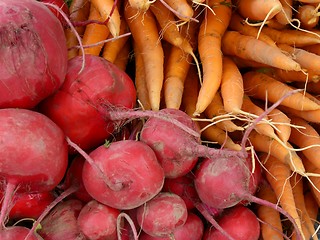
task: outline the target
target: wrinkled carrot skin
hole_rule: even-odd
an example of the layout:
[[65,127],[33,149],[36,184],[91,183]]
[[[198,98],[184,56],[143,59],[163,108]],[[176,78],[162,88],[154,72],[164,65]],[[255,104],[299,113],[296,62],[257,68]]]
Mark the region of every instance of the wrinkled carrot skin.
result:
[[[234,55],[244,59],[252,60],[258,62],[282,69],[287,70],[291,70],[300,71],[301,69],[300,65],[288,56],[282,53],[280,49],[276,47],[273,47],[264,42],[257,39],[251,36],[242,35],[238,32],[234,31],[227,31],[224,35],[222,39],[222,44],[221,48],[223,53],[229,55]],[[263,53],[268,52],[268,55]]]
[[209,6],[214,9],[215,14],[208,10],[206,16],[201,23],[198,38],[198,49],[203,70],[203,82],[199,94],[197,102],[196,110],[194,114],[196,116],[203,112],[212,100],[215,94],[220,86],[222,74],[222,60],[221,43],[221,39],[229,24],[231,17],[232,11],[230,5],[227,4],[232,2],[230,1],[224,1],[227,3],[221,4],[219,0],[212,0],[208,2]]
[[297,211],[291,184],[290,183],[290,178],[292,173],[289,167],[285,164],[280,161],[276,158],[272,156],[269,156],[265,153],[260,159],[264,164],[267,170],[266,177],[278,200],[279,200],[281,207],[291,215],[295,221],[301,233],[303,232],[302,227],[301,220]]
[[145,12],[140,12],[126,4],[124,10],[124,15],[138,49],[140,49],[143,59],[145,71],[147,87],[149,95],[149,100],[151,105],[151,109],[156,111],[160,109],[161,90],[163,85],[164,75],[164,54],[161,42],[159,42],[159,36],[156,24],[156,20],[150,11],[150,9]]
[[223,60],[223,70],[221,82],[221,95],[223,102],[224,110],[229,113],[235,113],[235,114],[239,113],[240,108],[241,110],[244,95],[244,91],[242,74],[241,73],[235,62],[230,58],[224,55]]
[[289,29],[277,30],[273,28],[267,26],[262,28],[262,32],[266,34],[271,38],[278,44],[286,44],[297,47],[301,47],[310,45],[320,43],[320,39],[319,37],[314,35],[315,34],[307,33],[302,31]]
[[[280,82],[273,78],[263,73],[255,71],[250,71],[243,75],[244,84],[244,88],[247,95],[254,98],[269,102],[274,103],[281,98],[284,94],[289,93],[294,89],[290,87],[284,83]],[[282,101],[280,105],[289,107],[293,109],[300,110],[315,110],[320,109],[320,105],[313,101],[307,97],[306,98],[302,92],[297,92],[287,97]]]
[[[95,23],[91,23],[86,26],[86,27],[82,41],[83,46],[84,45],[88,45],[97,43],[101,41],[106,40],[109,35],[110,32],[106,25]],[[100,45],[89,47],[84,49],[84,53],[86,54],[90,54],[98,56],[100,53],[103,46],[103,43],[99,44]],[[92,5],[91,4],[90,9],[89,20],[99,21],[103,21],[99,13],[96,8]],[[82,54],[81,50],[80,50],[78,55]]]
[[[88,19],[89,14],[90,10],[90,2],[87,0],[73,0],[69,8],[70,14],[70,20],[74,23],[78,22],[82,22]],[[68,53],[68,59],[70,59],[78,55],[78,49],[73,47],[75,47],[80,44],[79,43],[77,38],[76,37],[74,32],[69,28],[67,28],[66,30],[65,28],[65,33],[67,46],[69,50]],[[76,26],[75,28],[77,32],[81,37],[85,30],[85,26]]]
[[[282,8],[280,1],[276,0],[264,0],[262,4],[260,0],[238,0],[234,2],[236,2],[236,6],[238,11],[243,17],[253,21],[262,21],[266,19],[268,20],[269,19],[273,18],[276,14],[280,12]],[[271,14],[267,17],[268,13],[270,13]]]
[[[280,216],[279,212],[272,208],[261,205],[260,205],[257,210],[257,214],[258,218],[262,220],[262,223],[260,224],[261,228],[261,235],[263,239],[283,240],[284,239],[282,233],[283,229],[282,228],[281,216]],[[273,203],[276,204],[278,200],[274,192],[271,188],[269,184],[266,182],[261,184],[260,184],[259,188],[256,194],[257,196],[258,197],[265,200]]]
[[288,116],[278,109],[277,108],[273,110],[272,110],[268,116],[268,117],[275,125],[276,129],[276,133],[279,137],[284,143],[288,142],[289,138],[291,134],[291,128],[290,123],[291,125],[291,120]]
[[235,13],[233,13],[230,21],[229,28],[230,29],[236,31],[244,35],[251,36],[263,41],[271,46],[276,46],[275,42],[267,35],[262,33],[259,33],[259,28],[251,26],[246,23],[245,24],[245,19],[240,16],[239,14]]

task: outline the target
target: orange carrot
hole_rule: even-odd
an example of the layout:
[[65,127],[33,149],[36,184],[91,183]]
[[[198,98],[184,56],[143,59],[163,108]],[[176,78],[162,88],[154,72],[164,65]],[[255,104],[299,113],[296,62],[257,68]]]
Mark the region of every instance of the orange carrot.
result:
[[295,116],[299,117],[307,121],[315,123],[320,123],[320,109],[316,110],[311,110],[307,111],[301,110],[293,109],[289,107],[287,107],[279,106],[280,109],[286,113],[291,114]]
[[194,112],[194,116],[198,115],[203,112],[210,103],[220,86],[222,74],[222,63],[221,42],[221,38],[227,28],[230,21],[231,16],[232,12],[230,4],[231,2],[230,0],[226,1],[222,4],[219,0],[208,0],[208,6],[214,9],[215,14],[208,10],[207,9],[206,16],[201,23],[198,38],[198,50],[200,55],[200,59],[202,63],[203,73],[203,82],[199,94],[197,102],[196,111]]
[[303,49],[318,55],[320,55],[320,44],[312,44],[314,45],[310,45],[302,47]]
[[293,10],[293,0],[279,0],[282,6],[282,10],[277,14],[276,13],[275,18],[280,24],[285,25],[290,24],[288,23],[292,22]]
[[235,12],[236,13],[233,13],[230,21],[229,28],[232,30],[237,31],[242,34],[245,35],[255,37],[264,42],[272,46],[276,46],[275,42],[267,35],[262,33],[259,33],[259,28],[252,26],[248,25],[245,21],[240,15]]
[[127,65],[129,61],[130,54],[131,48],[131,44],[128,40],[124,45],[119,53],[116,57],[114,61],[114,64],[124,71],[126,71]]
[[306,192],[305,192],[304,196],[305,200],[306,209],[308,213],[308,214],[313,222],[315,222],[317,218],[319,208],[318,204],[315,199],[310,190]]
[[[282,230],[282,225],[280,213],[274,209],[266,206],[260,205],[257,210],[257,214],[258,218],[263,222],[260,224],[261,228],[261,237],[264,239],[283,240]],[[267,201],[271,202],[275,204],[277,203],[277,198],[274,192],[268,183],[262,183],[259,187],[259,189],[256,194],[257,196],[258,197]]]
[[161,2],[168,8],[180,19],[184,21],[190,21],[194,14],[193,8],[192,7],[187,0],[162,0]]
[[137,48],[136,44],[134,42],[133,44],[134,48],[135,64],[135,83],[137,94],[137,98],[140,103],[141,104],[143,109],[148,110],[152,109],[151,108],[150,102],[149,100],[149,96],[146,83],[145,75],[145,71],[143,59],[142,54]]
[[91,4],[94,5],[101,16],[101,22],[106,22],[107,20],[107,25],[109,30],[113,37],[119,36],[121,22],[120,18],[120,14],[117,5],[116,5],[114,0],[91,0]]
[[306,121],[298,117],[290,116],[292,124],[299,126],[301,127],[299,128],[292,128],[290,138],[290,142],[296,145],[300,148],[303,148],[310,147],[302,151],[303,153],[308,159],[310,161],[317,167],[320,168],[320,163],[318,157],[320,153],[320,136],[316,130]]
[[260,159],[264,164],[264,165],[267,170],[266,177],[277,198],[280,203],[281,207],[291,215],[295,221],[301,233],[302,233],[302,226],[300,217],[297,210],[295,201],[292,189],[292,185],[290,183],[290,178],[292,173],[289,167],[285,164],[280,161],[275,157],[265,154],[260,157]]
[[266,19],[268,19],[267,20],[272,18],[278,13],[282,10],[282,6],[279,0],[264,0],[262,5],[261,1],[257,0],[237,0],[236,3],[236,7],[241,16],[250,20],[255,21],[262,21]]
[[[224,35],[222,39],[222,53],[229,55],[234,55],[246,59],[251,60],[271,66],[286,70],[293,70],[297,71],[301,70],[300,65],[292,59],[281,52],[280,48],[270,46],[270,45],[251,36],[243,35],[235,31],[227,31]],[[268,54],[264,53],[268,52]]]
[[[118,39],[107,42],[104,44],[102,53],[102,57],[109,61],[113,63],[115,60],[117,56],[122,50],[129,38],[129,36],[125,37],[122,37]],[[122,18],[121,21],[120,31],[119,34],[121,35],[127,33],[128,33],[128,29],[126,21]]]
[[[73,22],[81,22],[87,20],[89,15],[90,9],[90,2],[86,0],[73,0],[69,8],[70,16],[70,20]],[[68,27],[65,31],[66,39],[67,46],[69,50],[68,53],[68,59],[70,59],[78,55],[78,48],[73,48],[79,44],[74,32],[69,28]],[[85,26],[78,26],[80,27],[75,27],[76,31],[80,35],[81,37],[85,30]]]
[[301,71],[288,71],[276,68],[270,68],[266,69],[267,68],[263,69],[268,71],[262,71],[262,72],[267,74],[272,77],[282,82],[288,83],[295,82],[300,82],[305,83],[307,80],[310,84],[310,82],[316,82],[320,80],[320,75],[317,74],[311,71],[310,71],[307,73],[305,73]]
[[[86,27],[82,41],[83,46],[84,45],[88,45],[95,44],[101,41],[106,40],[110,32],[106,25],[95,23],[91,23],[86,26]],[[84,49],[85,54],[99,55],[103,46],[103,43],[100,44],[96,46],[91,46],[87,48]],[[102,21],[102,19],[99,13],[95,7],[91,3],[90,9],[89,20],[98,21]],[[79,51],[79,55],[83,52]]]
[[253,146],[255,150],[256,151],[265,153],[270,155],[276,158],[283,163],[289,166],[292,171],[304,175],[305,171],[304,165],[301,159],[296,153],[296,152],[289,149],[293,147],[288,143],[285,144],[289,147],[288,148],[284,146],[278,142],[274,139],[264,135],[259,134],[255,131],[254,131],[250,134],[249,138],[250,142]]
[[278,135],[282,142],[286,143],[289,139],[291,132],[291,128],[290,123],[291,125],[291,120],[288,116],[278,109],[277,108],[273,110],[272,110],[268,116],[268,117],[273,124],[275,124],[276,134]]
[[204,112],[205,116],[210,119],[214,122],[216,121],[216,125],[222,129],[228,132],[231,132],[239,130],[243,130],[243,128],[239,126],[238,126],[231,120],[228,119],[228,115],[224,108],[223,102],[221,97],[220,92],[217,92],[214,97],[213,99]]
[[319,17],[320,13],[317,11],[320,9],[312,5],[307,4],[303,5],[300,5],[297,10],[296,18],[300,20],[301,27],[308,30],[312,29],[317,26],[317,25],[319,21]]
[[298,213],[300,216],[302,226],[303,234],[306,239],[311,239],[309,238],[316,240],[318,239],[316,235],[313,238],[312,235],[314,234],[315,230],[314,225],[307,211],[304,197],[304,193],[303,180],[302,176],[298,175],[295,172],[292,177],[291,176],[290,181],[295,202]]
[[231,137],[223,130],[219,127],[215,125],[211,125],[209,128],[207,125],[211,123],[203,122],[198,122],[199,125],[201,129],[205,129],[201,132],[201,137],[205,140],[212,142],[217,142],[217,143],[225,148],[231,149],[239,151],[241,150],[241,146],[233,141]]
[[142,54],[145,70],[147,87],[149,95],[149,99],[151,106],[152,110],[159,110],[160,106],[161,90],[162,90],[164,75],[164,55],[162,46],[160,42],[158,41],[159,37],[158,30],[156,25],[156,21],[153,15],[150,11],[150,9],[145,12],[140,12],[132,7],[127,3],[124,9],[124,15],[138,49],[140,49]]
[[282,30],[277,30],[270,27],[263,27],[262,32],[270,36],[276,43],[281,44],[287,44],[292,46],[299,47],[315,44],[320,43],[320,37],[315,34],[309,33],[299,30],[286,29]]
[[311,70],[313,72],[317,74],[320,74],[319,65],[320,67],[320,56],[316,54],[312,53],[309,52],[303,49],[298,48],[294,47],[284,44],[278,44],[279,48],[283,49],[282,50],[287,52],[292,55],[296,62],[298,62],[302,68],[306,69],[307,71]]
[[132,7],[138,10],[139,11],[145,12],[145,11],[149,9],[150,5],[154,3],[154,1],[146,0],[128,0],[129,3],[131,7]]
[[[263,73],[254,71],[250,71],[243,75],[244,85],[245,92],[251,97],[274,103],[280,99],[284,95],[292,91],[293,89],[284,83],[280,82],[273,78]],[[320,105],[314,101],[307,97],[301,92],[297,92],[287,97],[282,101],[280,105],[286,106],[298,110],[313,110],[320,109]]]
[[243,81],[241,73],[239,69],[231,58],[224,56],[223,59],[223,69],[221,83],[221,96],[223,100],[223,102],[224,110],[229,113],[233,113],[238,114],[242,106],[242,103],[244,94]]

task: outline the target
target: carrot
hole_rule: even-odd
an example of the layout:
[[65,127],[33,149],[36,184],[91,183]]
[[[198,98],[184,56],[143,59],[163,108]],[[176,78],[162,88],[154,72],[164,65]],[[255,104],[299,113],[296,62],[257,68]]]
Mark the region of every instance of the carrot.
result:
[[307,80],[310,84],[310,82],[316,82],[320,80],[320,75],[317,74],[311,71],[310,71],[307,73],[300,71],[288,71],[276,68],[269,68],[264,70],[268,70],[262,72],[265,73],[270,76],[282,82],[288,83],[295,82],[300,82],[305,83]]
[[239,151],[241,150],[241,146],[233,141],[231,137],[222,129],[219,127],[215,125],[210,125],[210,127],[207,126],[211,123],[203,122],[198,122],[199,125],[202,130],[201,133],[201,138],[203,138],[205,140],[212,142],[217,142],[217,143],[225,148],[231,149]]
[[[244,95],[242,109],[241,113],[245,115],[251,115],[251,117],[256,118],[265,113],[264,109],[263,109],[253,102],[251,100],[247,95]],[[274,127],[272,127],[271,122],[267,122],[265,121],[269,121],[268,116],[267,116],[263,118],[263,121],[258,122],[258,123],[254,128],[258,133],[272,138],[279,142],[279,143],[283,144],[280,138],[275,134]]]
[[239,126],[238,126],[229,118],[232,117],[228,115],[224,108],[223,102],[221,97],[220,92],[217,92],[214,97],[213,99],[204,112],[205,116],[210,119],[214,122],[216,122],[215,125],[228,132],[231,132],[239,130],[243,130],[243,128]]
[[[90,2],[87,0],[73,0],[69,8],[70,15],[70,19],[73,23],[78,22],[82,22],[88,19],[89,14],[90,10]],[[67,46],[69,50],[68,53],[68,59],[70,59],[78,55],[78,48],[73,48],[79,44],[77,39],[74,33],[70,28],[65,29],[66,40]],[[86,27],[82,26],[76,26],[75,28],[77,32],[81,37],[84,32]]]
[[174,14],[159,1],[155,1],[151,6],[150,9],[156,18],[161,30],[161,32],[160,36],[165,40],[175,46],[179,46],[183,43],[183,38],[178,28],[175,18]]
[[280,106],[280,109],[286,113],[291,114],[295,116],[299,117],[307,121],[315,123],[320,123],[320,110],[311,110],[307,111],[301,110],[293,109],[289,107],[286,107]]
[[106,23],[107,25],[109,30],[113,37],[119,36],[121,22],[120,18],[120,14],[117,6],[115,1],[113,0],[91,0],[91,4],[94,5],[101,16],[101,22],[108,22]]
[[260,134],[255,131],[254,131],[250,134],[249,138],[250,142],[256,151],[265,153],[269,154],[275,158],[276,158],[284,164],[288,165],[293,172],[296,172],[302,175],[306,174],[305,173],[305,170],[304,165],[301,159],[296,153],[296,152],[289,149],[293,147],[288,143],[286,143],[287,147],[284,146],[274,139],[270,137],[263,135]]
[[[102,53],[102,57],[109,61],[113,63],[115,60],[117,56],[122,50],[129,38],[129,36],[125,37],[122,37],[118,39],[107,42],[104,44]],[[121,21],[119,36],[120,35],[127,33],[128,33],[128,29],[126,21],[122,18]]]
[[[86,27],[82,41],[83,46],[84,45],[88,45],[95,44],[101,41],[106,40],[110,32],[106,25],[95,23],[91,23],[86,26]],[[91,46],[87,48],[84,49],[85,54],[90,54],[98,56],[100,53],[103,46],[103,43],[100,44],[96,46]],[[96,21],[102,21],[102,19],[99,13],[95,7],[95,6],[91,4],[90,9],[89,20]],[[81,51],[79,51],[79,56],[81,53]]]
[[268,65],[261,63],[259,63],[255,61],[247,59],[244,59],[237,56],[231,55],[223,55],[230,57],[235,63],[239,69],[246,68],[265,68],[269,67]]
[[220,0],[208,0],[208,6],[214,10],[215,14],[208,10],[207,9],[206,16],[201,23],[198,38],[198,49],[203,70],[203,82],[199,94],[196,107],[196,111],[194,112],[194,116],[198,115],[203,112],[210,103],[220,86],[222,74],[222,63],[221,42],[221,38],[227,28],[230,21],[231,16],[232,12],[230,4],[231,4],[231,0],[224,1],[225,3],[220,3]]
[[263,41],[268,44],[275,47],[276,45],[274,41],[267,35],[262,33],[259,33],[259,29],[253,26],[248,25],[245,21],[239,14],[235,13],[233,13],[230,21],[229,28],[230,29],[238,32],[244,35],[255,37],[260,40]]
[[308,214],[313,222],[315,222],[317,218],[319,208],[318,204],[315,199],[310,190],[306,192],[305,192],[304,196],[305,200],[306,209],[308,213]]
[[[273,103],[280,99],[283,95],[292,91],[293,89],[284,83],[280,82],[273,78],[263,73],[255,71],[250,71],[242,75],[243,76],[245,93],[254,98],[267,101]],[[298,110],[313,110],[320,109],[320,105],[313,101],[302,93],[300,91],[289,96],[282,101],[280,105],[286,106]]]
[[293,86],[295,86],[297,88],[305,88],[306,91],[311,94],[315,95],[319,95],[320,93],[320,77],[319,75],[319,80],[317,81],[311,81],[306,84],[303,82],[295,82]]
[[268,116],[270,120],[276,127],[276,133],[279,137],[281,141],[285,143],[288,142],[291,132],[291,120],[288,116],[278,109],[277,108],[273,110],[272,110]]
[[303,149],[307,147],[307,149],[303,150],[302,151],[303,153],[308,159],[310,161],[317,167],[320,168],[320,163],[318,157],[320,153],[320,136],[316,130],[306,121],[302,119],[297,117],[291,116],[291,123],[297,126],[300,126],[300,128],[292,128],[290,138],[290,142],[298,146],[298,147]]
[[320,55],[320,44],[312,44],[314,45],[310,45],[302,47],[303,49],[307,51],[315,54]]
[[293,12],[293,0],[279,0],[282,6],[282,10],[278,13],[275,16],[275,18],[280,24],[285,25],[290,24],[288,23],[292,22]]
[[190,21],[192,18],[194,14],[193,8],[192,7],[187,0],[161,0],[162,3],[168,8],[180,19],[184,21]]
[[128,0],[129,3],[131,7],[132,7],[138,10],[139,11],[140,11],[144,12],[148,10],[151,4],[155,3],[155,1],[149,0]]
[[319,21],[319,17],[320,13],[318,12],[319,10],[319,8],[312,5],[306,4],[305,5],[301,5],[298,7],[296,16],[300,21],[301,27],[308,30],[312,29],[317,26],[317,25]]
[[312,53],[309,52],[303,49],[298,48],[294,47],[284,44],[278,44],[279,48],[283,49],[282,50],[287,52],[292,55],[292,59],[293,57],[297,63],[298,62],[302,68],[306,69],[307,71],[311,70],[313,72],[317,74],[320,74],[319,65],[320,67],[320,56],[316,54]]
[[282,10],[282,6],[279,0],[264,0],[262,4],[260,0],[238,0],[234,2],[236,2],[236,6],[237,10],[240,14],[243,17],[253,21],[262,21],[266,19],[268,19],[267,20],[272,18],[278,13]]
[[131,48],[131,43],[128,41],[127,41],[122,48],[122,49],[116,57],[114,61],[114,64],[124,71],[126,71],[127,65],[129,61],[130,54]]
[[272,156],[266,155],[268,154],[263,154],[260,158],[264,165],[267,171],[266,175],[267,181],[268,181],[283,209],[291,215],[295,221],[301,233],[302,233],[302,226],[300,217],[297,210],[295,201],[292,189],[292,186],[289,179],[292,175],[291,169],[285,164],[280,161],[276,158]]
[[221,96],[223,100],[223,102],[224,110],[229,113],[234,113],[236,114],[241,110],[244,93],[242,74],[241,73],[235,62],[230,58],[224,55],[223,60],[223,69],[221,81]]
[[[261,205],[260,205],[257,210],[257,214],[258,218],[263,222],[260,224],[261,228],[261,235],[262,239],[284,240],[283,239],[282,230],[283,232],[282,226],[281,217],[279,212],[272,208]],[[259,189],[256,194],[257,196],[258,197],[272,203],[276,204],[277,202],[277,198],[274,192],[271,188],[269,184],[266,182],[261,184],[260,183]]]
[[151,108],[148,91],[146,83],[145,75],[145,71],[143,59],[142,54],[137,48],[136,44],[134,42],[133,45],[134,49],[135,65],[135,83],[137,94],[137,98],[143,109],[148,110],[152,109]]
[[164,54],[162,46],[160,42],[158,41],[159,37],[156,21],[150,9],[145,12],[141,12],[131,7],[127,2],[124,9],[124,15],[138,49],[141,51],[143,59],[145,71],[147,87],[149,95],[149,99],[151,106],[152,110],[159,110],[160,106],[161,90],[162,90],[164,75]]
[[[222,39],[222,51],[224,54],[237,56],[241,58],[251,60],[271,66],[286,70],[291,70],[300,71],[301,69],[299,64],[289,57],[282,53],[280,49],[276,47],[273,47],[264,42],[257,39],[251,36],[243,35],[235,31],[227,31],[224,35]],[[268,54],[264,53],[268,52]]]
[[310,239],[310,238],[315,240],[318,239],[316,234],[313,238],[312,236],[315,231],[314,225],[307,211],[305,202],[304,193],[303,180],[302,176],[298,175],[295,172],[291,178],[290,177],[290,181],[292,188],[292,190],[296,207],[300,216],[302,226],[303,234],[306,239]]
[[320,43],[320,37],[316,34],[312,34],[312,33],[299,30],[287,29],[282,30],[278,30],[268,27],[264,27],[261,32],[266,34],[273,39],[276,43],[281,44],[287,44],[292,46],[299,47],[315,44]]

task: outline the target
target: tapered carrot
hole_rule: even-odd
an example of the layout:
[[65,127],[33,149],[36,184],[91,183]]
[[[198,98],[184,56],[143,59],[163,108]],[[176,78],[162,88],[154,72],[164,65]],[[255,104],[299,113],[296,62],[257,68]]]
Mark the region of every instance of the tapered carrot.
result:
[[[245,93],[252,97],[273,103],[280,99],[283,95],[292,91],[293,89],[284,83],[280,82],[273,78],[263,73],[255,71],[250,71],[243,75]],[[285,98],[281,103],[281,105],[289,107],[298,110],[313,110],[320,109],[320,105],[313,101],[309,98],[305,96],[302,92],[297,92]]]
[[308,213],[308,214],[313,222],[315,222],[317,218],[319,207],[319,206],[317,202],[312,194],[312,193],[310,190],[304,193],[304,194],[306,209]]
[[275,130],[277,135],[278,135],[282,142],[286,143],[288,141],[291,134],[291,120],[288,116],[278,109],[277,108],[273,110],[272,110],[268,116],[268,117],[276,127]]
[[126,71],[127,65],[129,61],[131,48],[131,42],[127,41],[122,48],[122,49],[116,57],[113,63],[117,66],[124,71]]
[[236,12],[232,14],[232,15],[229,26],[229,29],[236,31],[244,35],[255,37],[264,42],[272,46],[276,46],[275,42],[267,35],[262,33],[259,33],[259,28],[252,26],[248,25],[245,21],[245,19],[240,16],[237,12]]
[[226,55],[226,54],[223,56],[227,56],[231,58],[235,63],[239,69],[246,68],[246,69],[251,68],[258,68],[256,69],[262,68],[266,68],[270,67],[269,65],[257,62],[256,61],[242,58],[239,57],[234,55]]
[[241,110],[244,93],[243,82],[242,75],[239,69],[235,63],[232,59],[224,55],[223,60],[223,69],[221,83],[221,95],[223,102],[224,110],[229,113],[233,113],[237,114]]
[[310,161],[317,167],[320,168],[320,162],[318,157],[320,153],[320,136],[318,132],[306,121],[302,119],[297,117],[291,116],[291,123],[297,126],[300,126],[300,128],[292,128],[290,138],[290,142],[296,145],[300,148],[305,149],[301,151],[303,152],[303,153],[308,159]]
[[277,30],[270,27],[263,27],[262,32],[266,34],[273,39],[276,43],[280,44],[286,44],[298,47],[310,45],[320,43],[320,37],[315,34],[299,30],[286,29],[282,30]]
[[264,163],[264,165],[267,170],[266,177],[271,187],[275,193],[283,209],[291,215],[295,221],[301,233],[302,233],[302,226],[301,222],[296,206],[291,184],[290,183],[290,178],[292,173],[289,167],[285,164],[280,161],[275,157],[265,154],[260,156],[260,160]]
[[288,165],[293,172],[296,172],[302,175],[306,174],[305,173],[305,170],[304,165],[301,159],[297,154],[295,151],[290,150],[292,147],[289,143],[285,144],[289,147],[284,146],[274,139],[267,136],[263,135],[260,134],[255,131],[254,131],[250,134],[249,138],[250,142],[253,146],[255,150],[256,151],[266,153],[276,158],[283,163]]
[[[279,48],[270,46],[270,45],[251,36],[243,35],[235,31],[227,31],[224,35],[222,39],[222,51],[224,54],[233,55],[246,59],[251,60],[269,65],[275,67],[286,70],[291,70],[300,71],[301,69],[300,65],[291,58],[283,53],[281,51]],[[264,53],[268,52],[268,54]]]
[[275,18],[280,24],[285,25],[290,24],[288,23],[292,22],[293,14],[293,8],[294,10],[293,4],[293,0],[279,0],[282,6],[282,10],[278,13],[275,16]]
[[231,149],[239,151],[241,150],[241,146],[233,141],[231,137],[228,135],[226,131],[215,125],[211,125],[210,127],[207,126],[211,123],[203,122],[198,122],[199,125],[202,130],[203,128],[203,131],[201,133],[201,138],[203,138],[205,140],[212,142],[217,142],[217,143],[225,148]]
[[149,95],[149,99],[151,106],[152,110],[159,110],[160,106],[161,90],[162,90],[164,75],[164,55],[162,45],[159,41],[159,36],[157,27],[156,22],[154,17],[150,11],[150,9],[145,12],[141,12],[131,7],[127,2],[124,9],[124,15],[138,49],[141,51],[143,59],[145,70],[146,79],[147,87]]
[[[125,37],[122,37],[118,39],[111,41],[105,43],[103,47],[102,56],[104,58],[109,61],[113,63],[115,60],[117,56],[122,50],[129,38],[129,36]],[[122,18],[121,21],[120,31],[119,34],[121,35],[129,32],[126,21]]]
[[151,108],[147,86],[146,82],[145,73],[145,69],[142,54],[138,49],[135,43],[133,43],[134,48],[135,66],[135,85],[137,93],[137,98],[143,109],[148,110],[152,109]]
[[[106,40],[110,32],[106,25],[95,23],[91,23],[86,26],[86,27],[82,41],[83,46],[84,45],[88,45],[95,44],[101,41]],[[90,4],[90,9],[89,20],[96,21],[102,21],[102,20],[101,16],[97,10],[94,5]],[[87,48],[84,49],[85,54],[99,55],[103,46],[103,43],[102,43],[95,46],[91,46]],[[79,51],[79,55],[83,52]]]
[[310,30],[317,26],[317,25],[319,22],[319,18],[320,14],[319,12],[319,8],[309,4],[305,4],[298,7],[297,11],[296,18],[300,20],[300,23],[302,28]]
[[308,71],[308,73],[300,71],[288,71],[276,68],[270,68],[266,69],[266,67],[262,72],[267,74],[272,77],[282,82],[288,83],[297,82],[301,82],[303,83],[308,82],[308,84],[311,82],[316,82],[320,80],[320,75],[317,74],[311,71]]
[[188,1],[184,0],[161,0],[163,4],[165,4],[167,8],[168,8],[180,19],[184,21],[190,21],[194,14],[194,11],[192,7]]
[[[78,22],[82,22],[88,19],[89,14],[90,10],[90,2],[86,0],[73,0],[69,8],[70,15],[70,19],[73,23]],[[68,59],[70,59],[78,55],[78,49],[74,47],[79,44],[74,32],[69,28],[68,27],[65,31],[66,39],[67,46],[69,50],[68,53]],[[75,28],[77,32],[81,37],[85,30],[85,26],[76,26]]]
[[197,102],[196,110],[194,114],[196,116],[203,112],[210,103],[220,86],[222,74],[222,63],[221,42],[221,38],[227,28],[230,21],[231,16],[232,12],[229,0],[222,3],[218,0],[211,0],[208,2],[208,6],[215,10],[213,14],[210,10],[207,10],[207,13],[201,24],[198,37],[198,50],[200,55],[200,59],[202,63],[203,75],[203,82],[199,94]]
[[314,45],[310,45],[302,47],[303,49],[318,55],[320,55],[320,44],[312,44]]
[[303,89],[303,88],[309,93],[315,95],[315,96],[320,95],[320,75],[318,81],[314,81],[314,82],[311,81],[306,84],[305,82],[295,82],[293,86],[295,86],[295,87]]
[[299,117],[307,121],[315,123],[320,123],[320,109],[314,110],[309,110],[309,111],[293,109],[289,107],[279,106],[281,110],[285,112],[286,113],[291,114],[295,116]]
[[91,4],[95,6],[98,12],[100,13],[102,22],[106,22],[107,20],[107,25],[109,30],[113,37],[119,36],[121,22],[120,18],[120,14],[117,6],[115,1],[113,0],[91,0]]
[[298,62],[302,68],[306,69],[307,71],[311,70],[313,72],[317,74],[320,74],[319,65],[320,67],[320,56],[316,54],[312,53],[309,52],[303,49],[298,48],[294,47],[284,44],[278,44],[279,48],[283,49],[282,50],[287,52],[292,55],[296,62]]
[[279,0],[264,0],[262,4],[260,0],[237,0],[236,3],[236,7],[241,16],[250,20],[255,21],[262,21],[266,19],[267,20],[272,18],[278,13],[282,10],[282,6]]
[[[284,239],[282,233],[283,229],[282,226],[281,217],[279,212],[272,208],[261,205],[260,205],[257,210],[257,214],[258,218],[263,222],[260,224],[261,230],[261,237],[264,239],[282,240]],[[260,184],[259,189],[256,194],[257,196],[258,197],[267,201],[271,202],[275,204],[277,203],[277,198],[274,192],[268,183],[264,183]]]
[[205,116],[210,119],[214,122],[216,122],[215,124],[222,129],[228,132],[231,132],[239,130],[243,130],[243,128],[237,125],[229,119],[229,115],[227,113],[224,109],[224,107],[220,92],[217,92],[214,97],[213,99],[204,112]]
[[314,234],[315,230],[314,225],[307,211],[304,197],[304,193],[303,180],[302,176],[295,173],[294,173],[292,177],[291,176],[290,181],[292,188],[294,199],[298,213],[300,216],[302,226],[303,234],[306,239],[311,239],[318,240],[317,236],[316,234],[313,238],[312,235]]

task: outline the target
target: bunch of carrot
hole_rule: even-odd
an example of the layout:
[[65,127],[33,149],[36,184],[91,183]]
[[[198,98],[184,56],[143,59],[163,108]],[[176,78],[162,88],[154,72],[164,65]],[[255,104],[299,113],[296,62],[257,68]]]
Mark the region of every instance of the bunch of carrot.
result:
[[[306,239],[317,239],[314,225],[320,203],[320,163],[317,158],[320,154],[320,101],[317,96],[320,92],[320,32],[318,26],[320,1],[267,0],[262,2],[257,0],[195,0],[191,2],[184,0],[90,0],[72,0],[70,8],[70,17],[82,39],[85,54],[99,55],[129,72],[134,78],[140,108],[157,111],[162,108],[171,108],[182,109],[195,119],[202,131],[202,137],[204,141],[214,142],[226,148],[240,149],[239,141],[248,125],[259,120],[249,137],[250,143],[257,154],[265,172],[265,182],[258,193],[260,197],[279,204],[295,218]],[[279,213],[260,206],[257,211],[258,217],[267,224],[262,224],[261,232],[263,239],[272,239],[267,236],[281,236],[285,226]],[[81,54],[75,34],[70,29],[66,29],[70,58]],[[281,100],[280,105],[268,114],[264,114],[267,107]]]

